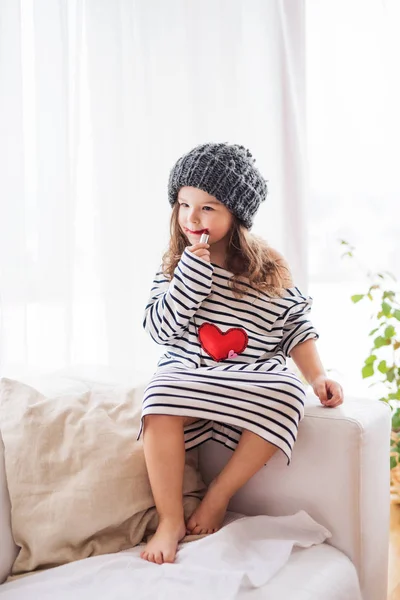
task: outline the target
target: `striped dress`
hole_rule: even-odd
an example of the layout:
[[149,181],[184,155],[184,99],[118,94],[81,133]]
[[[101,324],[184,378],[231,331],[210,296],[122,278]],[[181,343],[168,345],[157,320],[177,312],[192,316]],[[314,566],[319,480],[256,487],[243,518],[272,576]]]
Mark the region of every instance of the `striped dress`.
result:
[[[319,335],[307,317],[313,301],[312,297],[302,295],[297,287],[286,288],[284,298],[261,295],[247,286],[245,296],[236,299],[227,283],[232,273],[221,267],[196,256],[186,248],[177,264],[172,281],[167,280],[160,269],[155,276],[149,301],[145,309],[143,326],[156,343],[166,346],[166,351],[160,359],[150,381],[144,390],[140,428],[137,439],[141,436],[144,415],[163,414],[195,417],[199,420],[184,427],[185,450],[189,450],[212,438],[233,450],[238,444],[243,428],[252,431],[282,450],[289,466],[299,423],[304,415],[305,388],[300,379],[286,365],[286,359],[295,346],[309,339],[318,339]],[[225,347],[232,328],[237,329],[247,345],[243,350]],[[200,326],[217,336],[213,346],[198,335]]]

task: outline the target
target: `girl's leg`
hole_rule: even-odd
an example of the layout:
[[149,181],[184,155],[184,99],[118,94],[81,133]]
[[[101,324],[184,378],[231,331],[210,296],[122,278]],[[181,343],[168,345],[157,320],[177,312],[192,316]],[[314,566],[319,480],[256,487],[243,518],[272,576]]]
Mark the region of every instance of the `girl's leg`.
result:
[[185,535],[186,530],[184,518],[183,501],[183,478],[185,462],[184,431],[184,425],[197,420],[178,416],[162,415],[148,415],[144,417],[143,442],[146,465],[153,494],[159,518],[159,525],[155,534],[141,554],[142,558],[160,564],[164,562],[173,562],[175,557],[178,543]]
[[231,458],[219,475],[212,481],[205,496],[200,505],[194,512],[187,523],[187,532],[195,534],[206,533],[213,533],[219,529],[223,521],[230,498],[268,461],[278,448],[257,435],[247,430],[243,430],[238,444]]

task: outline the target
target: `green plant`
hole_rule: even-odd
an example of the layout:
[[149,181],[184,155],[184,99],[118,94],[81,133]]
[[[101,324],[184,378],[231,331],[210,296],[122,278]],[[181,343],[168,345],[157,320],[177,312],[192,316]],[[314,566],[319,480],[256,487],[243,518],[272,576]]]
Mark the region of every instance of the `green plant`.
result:
[[[372,339],[372,347],[362,369],[362,375],[364,379],[376,375],[381,377],[369,387],[382,383],[386,389],[384,396],[378,399],[390,405],[392,416],[392,422],[390,464],[392,470],[400,465],[400,352],[400,291],[391,289],[388,284],[389,278],[397,283],[396,277],[386,270],[381,273],[372,273],[368,270],[367,275],[371,282],[367,293],[351,295],[351,299],[354,304],[366,299],[377,301],[378,309],[370,316],[375,322],[375,326],[368,334]],[[354,248],[344,240],[340,240],[341,245],[345,245],[349,248],[342,256],[354,257]]]

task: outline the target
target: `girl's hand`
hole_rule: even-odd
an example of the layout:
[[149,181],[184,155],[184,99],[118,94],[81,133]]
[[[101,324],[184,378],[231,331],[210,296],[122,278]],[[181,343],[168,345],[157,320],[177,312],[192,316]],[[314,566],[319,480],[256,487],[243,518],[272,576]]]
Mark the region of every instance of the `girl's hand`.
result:
[[210,252],[208,249],[210,245],[207,243],[197,243],[195,244],[187,247],[188,250],[200,258],[202,258],[208,262],[210,263]]
[[339,383],[322,375],[316,378],[311,384],[314,392],[319,398],[321,403],[322,404],[327,407],[333,408],[338,406],[343,403],[343,390]]

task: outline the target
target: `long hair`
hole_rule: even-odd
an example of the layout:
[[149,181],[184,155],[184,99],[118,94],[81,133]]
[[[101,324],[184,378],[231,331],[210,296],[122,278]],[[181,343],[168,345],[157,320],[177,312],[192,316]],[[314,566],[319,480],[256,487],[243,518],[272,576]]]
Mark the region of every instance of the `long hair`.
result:
[[[257,292],[266,294],[271,297],[283,297],[285,287],[291,287],[291,277],[289,269],[274,257],[273,251],[261,237],[251,233],[238,219],[234,214],[230,237],[227,249],[226,264],[227,270],[233,273],[229,281],[232,292],[237,299],[245,295],[248,287]],[[162,257],[162,272],[168,279],[172,280],[175,269],[187,245],[187,240],[180,228],[178,220],[179,203],[175,202],[172,210],[170,224],[170,240],[169,247]]]

